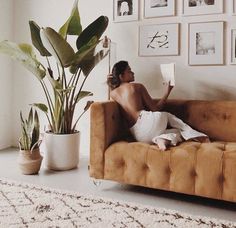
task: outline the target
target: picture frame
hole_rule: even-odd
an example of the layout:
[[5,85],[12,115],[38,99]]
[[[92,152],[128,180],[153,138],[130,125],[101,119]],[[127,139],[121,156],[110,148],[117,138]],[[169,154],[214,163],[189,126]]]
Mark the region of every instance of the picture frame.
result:
[[231,29],[231,43],[230,47],[231,59],[230,63],[232,64],[236,64],[236,27],[235,29]]
[[236,15],[236,0],[232,0],[232,15]]
[[175,14],[175,0],[144,0],[144,18],[160,17],[167,16],[174,16]]
[[137,0],[113,0],[113,21],[116,22],[122,22],[133,21],[138,20],[139,16],[138,17],[139,7],[139,1]]
[[223,65],[224,63],[224,26],[224,22],[222,21],[220,22],[213,22],[193,23],[189,23],[188,34],[189,32],[188,43],[188,65]]
[[184,16],[194,15],[209,14],[218,14],[223,13],[223,0],[183,0],[183,12],[182,12]]
[[139,28],[139,55],[142,56],[162,56],[179,55],[179,23],[174,23],[176,24],[163,24],[145,25],[141,25]]

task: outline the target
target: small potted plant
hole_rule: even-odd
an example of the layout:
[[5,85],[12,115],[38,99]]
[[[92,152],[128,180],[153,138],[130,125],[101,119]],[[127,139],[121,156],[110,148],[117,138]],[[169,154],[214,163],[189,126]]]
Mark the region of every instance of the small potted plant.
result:
[[37,111],[31,108],[27,119],[23,118],[22,112],[20,112],[21,128],[21,134],[19,140],[19,148],[20,148],[18,160],[19,165],[20,169],[23,174],[36,174],[39,172],[42,160],[43,159],[40,153],[39,147],[41,142],[39,138],[40,134],[40,125]]

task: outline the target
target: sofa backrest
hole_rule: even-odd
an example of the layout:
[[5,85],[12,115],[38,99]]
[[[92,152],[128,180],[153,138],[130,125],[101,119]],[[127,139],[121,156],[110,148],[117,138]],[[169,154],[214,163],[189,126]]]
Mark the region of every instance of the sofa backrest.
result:
[[236,142],[236,101],[212,101],[190,100],[168,100],[164,110],[169,112],[175,115],[180,118],[185,122],[195,129],[205,133],[213,140]]

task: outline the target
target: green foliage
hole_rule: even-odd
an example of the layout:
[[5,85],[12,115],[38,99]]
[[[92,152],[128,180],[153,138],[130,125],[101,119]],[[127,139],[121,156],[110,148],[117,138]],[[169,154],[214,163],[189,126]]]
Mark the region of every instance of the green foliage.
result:
[[[51,131],[58,134],[67,134],[74,133],[77,124],[80,118],[86,111],[91,103],[89,100],[86,105],[81,114],[78,118],[74,118],[75,109],[79,101],[83,98],[93,94],[88,91],[83,91],[83,87],[89,74],[96,65],[107,55],[109,50],[105,47],[97,49],[101,42],[100,38],[108,26],[108,18],[105,16],[100,16],[83,30],[80,21],[80,16],[78,8],[78,0],[75,0],[70,16],[59,30],[59,33],[50,27],[42,28],[33,21],[29,21],[32,43],[42,57],[46,58],[48,66],[45,67],[38,61],[31,45],[27,44],[16,44],[9,41],[4,41],[0,42],[0,52],[8,55],[19,62],[34,74],[40,83],[46,98],[47,104],[37,103],[32,104],[45,113],[49,123]],[[75,44],[71,46],[66,40],[69,35],[76,36]],[[77,47],[77,51],[73,49],[72,46]],[[51,64],[51,61],[55,61],[56,64]],[[54,70],[51,65],[56,66]],[[45,83],[47,79],[50,83]]]
[[24,119],[22,113],[23,112],[20,112],[21,128],[21,135],[19,139],[19,141],[20,149],[25,150],[29,150],[40,147],[39,146],[39,141],[40,129],[40,125],[37,110],[33,111],[32,107],[28,115],[28,118]]

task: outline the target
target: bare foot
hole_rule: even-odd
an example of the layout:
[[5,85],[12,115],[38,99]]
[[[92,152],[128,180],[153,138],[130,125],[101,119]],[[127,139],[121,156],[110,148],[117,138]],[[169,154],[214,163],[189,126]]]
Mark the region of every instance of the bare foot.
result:
[[169,145],[170,141],[166,139],[164,139],[158,138],[160,139],[156,139],[156,142],[160,150],[165,151],[166,150],[168,145]]

